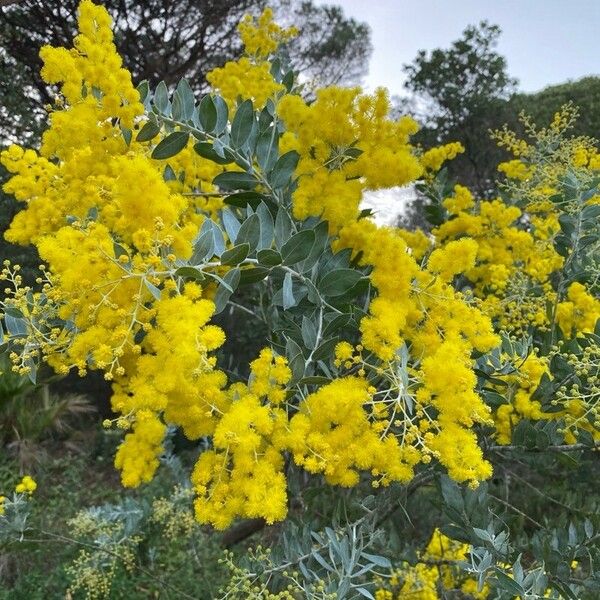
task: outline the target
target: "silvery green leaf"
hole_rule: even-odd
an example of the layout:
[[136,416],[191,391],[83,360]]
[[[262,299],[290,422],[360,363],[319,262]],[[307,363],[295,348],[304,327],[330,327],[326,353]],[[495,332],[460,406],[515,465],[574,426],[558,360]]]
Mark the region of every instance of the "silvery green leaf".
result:
[[216,153],[215,147],[217,144],[218,140],[215,140],[214,144],[204,141],[199,142],[194,145],[194,149],[197,154],[211,161],[221,165],[234,163],[234,156],[224,147],[220,146],[220,153]]
[[241,263],[247,258],[250,248],[249,243],[245,242],[231,248],[231,249],[224,251],[221,257],[221,263],[224,265],[229,265],[233,266],[237,265]]
[[144,142],[149,141],[158,135],[160,131],[160,127],[156,124],[151,121],[147,121],[144,125],[139,131],[136,137],[136,141],[140,142]]
[[392,565],[389,559],[383,556],[371,554],[370,553],[362,552],[360,555],[376,565],[386,569],[391,569]]
[[145,285],[155,299],[160,300],[161,298],[161,293],[160,289],[148,281],[148,280],[144,279],[144,280]]
[[256,142],[256,158],[259,165],[264,172],[268,172],[272,170],[277,160],[279,152],[279,136],[274,126],[259,135]]
[[343,295],[355,286],[362,277],[362,273],[359,272],[352,269],[339,269],[327,273],[321,280],[318,285],[318,289],[322,295],[332,297]]
[[317,328],[313,321],[305,316],[303,316],[301,329],[302,333],[302,338],[307,348],[311,349],[315,348],[317,341]]
[[140,102],[145,103],[147,96],[148,98],[149,90],[149,84],[147,80],[142,80],[138,85],[136,89],[140,95]]
[[13,316],[7,313],[4,318],[5,323],[8,334],[12,337],[22,337],[27,335],[27,324],[25,319]]
[[275,220],[275,226],[274,235],[276,246],[279,250],[285,244],[292,234],[294,228],[293,223],[285,208],[279,207]]
[[183,266],[178,268],[175,272],[175,276],[180,277],[187,279],[193,279],[199,281],[203,281],[205,278],[202,272],[198,269],[194,267],[190,266]]
[[192,118],[195,108],[195,99],[193,90],[185,78],[179,81],[175,93],[179,100],[181,108],[181,118],[186,121]]
[[203,130],[208,133],[212,133],[217,126],[218,118],[217,108],[213,99],[208,93],[202,99],[198,108],[198,113],[200,124]]
[[150,158],[157,159],[167,159],[179,153],[186,146],[189,139],[189,132],[177,131],[170,134],[160,141],[158,145],[154,149]]
[[258,185],[258,181],[254,175],[244,172],[227,171],[217,175],[213,180],[213,184],[224,190],[229,190],[233,191],[238,190],[252,190]]
[[192,256],[190,260],[191,264],[196,265],[200,264],[207,258],[212,257],[215,253],[214,235],[211,229],[202,231],[197,241],[195,242]]
[[283,306],[284,310],[291,308],[296,305],[296,300],[293,294],[293,287],[292,276],[290,272],[286,272],[283,283]]
[[227,273],[223,278],[221,283],[217,289],[214,299],[215,307],[215,314],[219,314],[224,309],[232,294],[237,289],[240,279],[240,271],[238,268],[234,268]]
[[299,232],[286,241],[281,248],[281,254],[285,265],[292,265],[305,259],[310,253],[313,247],[315,240],[315,235],[314,231],[310,229],[306,229]]
[[303,261],[298,265],[298,269],[303,273],[309,271],[318,261],[324,252],[329,238],[328,223],[325,221],[320,221],[313,230],[315,234],[315,242],[309,254],[304,261]]
[[275,189],[286,187],[290,182],[299,161],[299,155],[296,151],[292,150],[280,156],[268,177],[271,186]]
[[335,570],[317,551],[314,551],[312,555],[315,560],[324,568],[328,571],[330,572],[334,572]]
[[231,242],[235,244],[241,224],[235,216],[229,209],[226,208],[222,210],[221,216],[224,228]]
[[260,217],[256,214],[252,214],[242,223],[238,232],[236,240],[236,243],[240,243],[247,242],[252,252],[256,249],[260,239]]
[[231,142],[234,148],[239,148],[246,143],[252,131],[255,119],[254,118],[254,111],[252,101],[248,99],[241,103],[238,107],[233,119],[231,126]]
[[276,266],[282,263],[282,259],[280,253],[274,250],[270,249],[264,249],[257,252],[257,258],[260,264],[269,267]]
[[224,132],[227,126],[229,116],[229,112],[227,104],[221,96],[216,95],[212,97],[214,105],[216,109],[217,116],[215,128],[215,133],[219,135]]
[[260,238],[256,248],[259,250],[271,248],[274,237],[274,224],[272,216],[267,206],[262,202],[255,211],[258,216],[260,221]]
[[170,114],[170,106],[168,90],[166,85],[164,81],[161,81],[157,86],[154,93],[153,103],[159,113],[167,115]]

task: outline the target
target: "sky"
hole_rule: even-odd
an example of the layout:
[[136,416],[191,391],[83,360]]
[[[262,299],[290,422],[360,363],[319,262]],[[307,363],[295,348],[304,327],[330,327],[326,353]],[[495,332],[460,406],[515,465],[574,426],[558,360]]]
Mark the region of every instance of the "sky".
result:
[[502,28],[498,51],[507,58],[509,75],[519,79],[519,91],[534,92],[550,85],[580,78],[587,75],[600,75],[600,58],[597,41],[600,36],[600,0],[329,0],[320,4],[336,4],[342,6],[347,15],[368,23],[371,27],[374,50],[365,87],[369,89],[384,85],[394,94],[403,94],[403,78],[402,65],[412,61],[420,49],[446,48],[459,37],[467,24],[475,24],[484,19]]

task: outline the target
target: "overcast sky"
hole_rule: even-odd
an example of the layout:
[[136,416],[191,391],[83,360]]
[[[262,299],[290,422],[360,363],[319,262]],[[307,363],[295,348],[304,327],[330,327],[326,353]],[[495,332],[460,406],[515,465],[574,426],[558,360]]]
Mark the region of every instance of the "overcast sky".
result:
[[519,89],[526,92],[536,91],[546,86],[589,75],[600,75],[600,54],[597,49],[600,36],[600,0],[330,0],[322,4],[334,3],[342,6],[346,14],[367,22],[371,26],[374,50],[365,84],[370,89],[380,85],[388,87],[392,93],[402,93],[403,72],[402,65],[412,61],[419,49],[445,48],[460,36],[465,26],[485,19],[501,27],[502,33],[498,49],[507,59],[510,75],[519,79]]

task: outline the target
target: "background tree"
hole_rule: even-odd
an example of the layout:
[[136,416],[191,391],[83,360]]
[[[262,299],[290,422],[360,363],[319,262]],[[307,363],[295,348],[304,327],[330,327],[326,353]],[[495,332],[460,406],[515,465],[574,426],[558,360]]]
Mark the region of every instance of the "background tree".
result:
[[[301,68],[308,81],[319,85],[356,82],[365,74],[371,50],[369,26],[344,15],[338,6],[316,6],[312,0],[182,0],[175,2],[164,0],[103,0],[104,4],[113,17],[116,44],[135,81],[147,79],[154,84],[163,79],[170,86],[185,76],[196,92],[205,89],[207,72],[240,55],[241,47],[234,30],[244,13],[259,13],[267,5],[271,5],[282,20],[292,22],[301,32],[289,48],[293,66]],[[55,92],[40,79],[39,49],[44,43],[60,47],[70,40],[75,29],[78,0],[65,0],[61,2],[39,2],[35,0],[25,0],[2,8],[0,13],[0,128],[5,139],[22,141],[36,138],[43,115],[43,106],[52,101]]]
[[368,63],[372,49],[368,25],[346,17],[341,7],[333,5],[317,6],[312,1],[277,0],[273,3],[277,9],[279,21],[298,27],[301,33],[288,44],[288,50],[293,66],[306,77],[311,88],[315,88],[335,84],[357,84],[368,71]]
[[488,130],[499,126],[506,121],[506,101],[514,91],[517,81],[509,76],[505,58],[496,51],[497,42],[501,32],[498,26],[483,21],[475,26],[468,26],[463,32],[462,36],[447,49],[436,49],[430,52],[421,50],[413,62],[404,67],[407,77],[405,87],[411,94],[412,113],[424,126],[415,139],[426,147],[449,141],[460,141],[466,152],[450,163],[449,170],[451,177],[460,174],[461,183],[469,186],[480,195],[487,195],[492,191],[495,174],[494,167],[502,156],[487,134]]
[[600,77],[591,76],[582,78],[576,81],[568,81],[562,84],[549,86],[536,93],[518,93],[513,95],[509,101],[509,109],[516,117],[522,110],[532,117],[534,122],[543,123],[551,122],[554,114],[566,103],[571,102],[579,108],[579,119],[573,124],[572,135],[600,138]]

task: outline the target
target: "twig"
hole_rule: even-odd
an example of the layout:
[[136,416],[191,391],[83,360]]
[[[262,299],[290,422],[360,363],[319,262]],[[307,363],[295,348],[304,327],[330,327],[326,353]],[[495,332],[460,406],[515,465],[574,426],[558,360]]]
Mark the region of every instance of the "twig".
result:
[[543,449],[539,448],[531,448],[531,449],[518,445],[496,445],[490,446],[486,449],[493,452],[518,450],[528,452],[540,453],[545,451],[560,452],[574,452],[586,450],[596,450],[600,449],[600,442],[597,442],[593,445],[591,445],[582,443],[558,445],[551,445]]
[[494,495],[490,494],[490,498],[491,497],[516,513],[522,516],[533,524],[539,528],[543,530],[544,526],[534,519],[510,503]]
[[[416,491],[420,487],[432,481],[435,477],[435,472],[432,470],[425,471],[419,474],[410,482],[406,486],[401,489],[406,492],[407,497]],[[386,512],[382,514],[376,522],[376,527],[378,527],[396,512],[400,505],[393,503]]]

